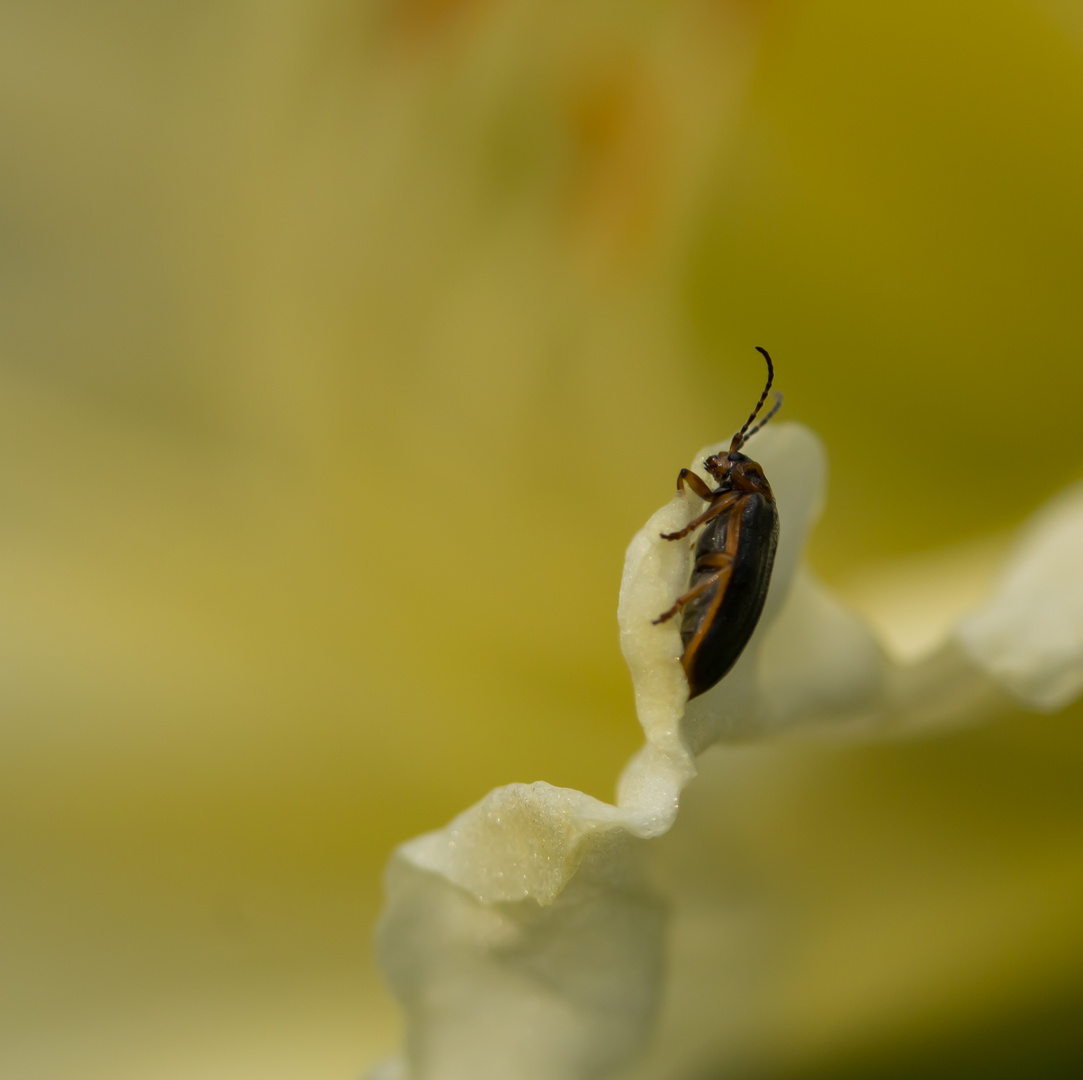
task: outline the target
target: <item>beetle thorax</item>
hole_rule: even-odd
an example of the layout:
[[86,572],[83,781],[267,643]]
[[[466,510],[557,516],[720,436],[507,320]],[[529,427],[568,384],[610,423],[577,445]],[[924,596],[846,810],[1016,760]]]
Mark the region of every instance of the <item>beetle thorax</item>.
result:
[[722,489],[745,492],[758,492],[772,498],[771,488],[760,465],[749,457],[737,451],[730,451],[729,453],[712,455],[704,461],[704,468],[720,485]]

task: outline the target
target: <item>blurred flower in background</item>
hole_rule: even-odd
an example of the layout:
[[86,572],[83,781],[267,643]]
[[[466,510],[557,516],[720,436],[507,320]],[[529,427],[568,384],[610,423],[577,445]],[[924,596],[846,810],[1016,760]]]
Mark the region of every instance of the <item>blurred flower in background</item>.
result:
[[[501,782],[542,779],[605,798],[640,737],[613,620],[623,549],[696,446],[732,433],[760,387],[752,344],[772,348],[790,414],[822,433],[833,462],[827,512],[813,539],[812,563],[858,607],[891,615],[885,633],[925,624],[913,600],[958,613],[983,589],[1008,529],[1079,473],[1083,262],[1083,19],[1058,0],[890,6],[807,0],[549,5],[470,0],[184,5],[16,1],[0,11],[0,445],[0,797],[1,1073],[22,1078],[352,1077],[399,1042],[398,1013],[378,983],[367,934],[379,905],[379,870],[394,843],[441,823]],[[964,1064],[989,1076],[1076,1075],[1083,1055],[1076,1019],[1083,1004],[1083,738],[1078,707],[1052,719],[1019,715],[951,738],[872,747],[761,747],[735,768],[732,813],[716,825],[718,855],[785,912],[787,968],[749,1011],[748,1071],[774,1077],[955,1075]]]

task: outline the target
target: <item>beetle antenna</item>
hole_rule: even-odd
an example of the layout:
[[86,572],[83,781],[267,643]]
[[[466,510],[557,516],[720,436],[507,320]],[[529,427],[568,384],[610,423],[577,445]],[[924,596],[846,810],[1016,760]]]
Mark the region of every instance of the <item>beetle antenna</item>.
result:
[[768,421],[778,412],[782,405],[784,400],[784,396],[781,392],[775,391],[775,402],[769,411],[754,427],[747,431],[743,441],[746,441],[753,435],[765,426]]
[[[768,369],[768,380],[755,408],[741,429],[733,438],[731,443],[730,452],[738,450],[748,436],[748,430],[762,408],[768,396],[773,382],[774,374],[773,363],[769,354],[766,349],[756,346],[756,350],[763,356],[766,361]],[[777,404],[768,417],[778,408]]]

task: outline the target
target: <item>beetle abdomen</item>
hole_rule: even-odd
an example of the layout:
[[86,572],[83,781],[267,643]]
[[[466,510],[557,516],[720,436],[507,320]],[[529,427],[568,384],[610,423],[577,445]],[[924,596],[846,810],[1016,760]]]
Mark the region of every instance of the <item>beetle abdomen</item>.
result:
[[708,523],[695,546],[695,560],[689,590],[720,573],[718,565],[703,565],[705,556],[728,552],[732,557],[728,571],[723,571],[718,582],[688,602],[682,613],[681,632],[684,649],[682,661],[690,687],[690,697],[694,697],[713,687],[733,666],[748,642],[758,622],[765,602],[778,540],[779,524],[777,509],[773,500],[758,492],[748,494],[730,511]]

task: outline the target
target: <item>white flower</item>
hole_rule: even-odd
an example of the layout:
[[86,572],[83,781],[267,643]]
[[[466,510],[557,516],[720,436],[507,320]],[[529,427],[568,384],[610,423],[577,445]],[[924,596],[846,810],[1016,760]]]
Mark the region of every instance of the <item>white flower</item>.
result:
[[[715,743],[738,743],[807,729],[870,737],[974,722],[1014,703],[1042,711],[1067,705],[1083,689],[1083,488],[1066,492],[1028,526],[998,589],[919,658],[905,661],[889,655],[868,625],[845,608],[801,563],[801,550],[823,502],[825,455],[817,437],[798,424],[779,424],[755,437],[748,452],[762,463],[777,496],[782,530],[770,593],[761,623],[734,670],[714,688],[687,704],[677,623],[651,624],[687,581],[689,546],[658,537],[691,519],[697,500],[680,492],[648,521],[629,546],[618,607],[622,647],[633,677],[645,744],[622,772],[616,805],[543,783],[500,787],[445,827],[399,847],[387,874],[388,902],[378,935],[381,964],[409,1019],[405,1056],[380,1067],[373,1076],[434,1080],[584,1080],[616,1073],[645,1077],[669,1076],[679,1063],[727,1065],[701,1003],[737,1010],[748,980],[760,977],[755,959],[743,955],[742,914],[720,896],[709,827],[713,804],[727,796],[717,754],[694,788],[696,808],[689,824],[678,813],[682,792],[697,776],[697,756]],[[685,1007],[654,1036],[663,995]],[[718,448],[701,449],[692,467]]]

